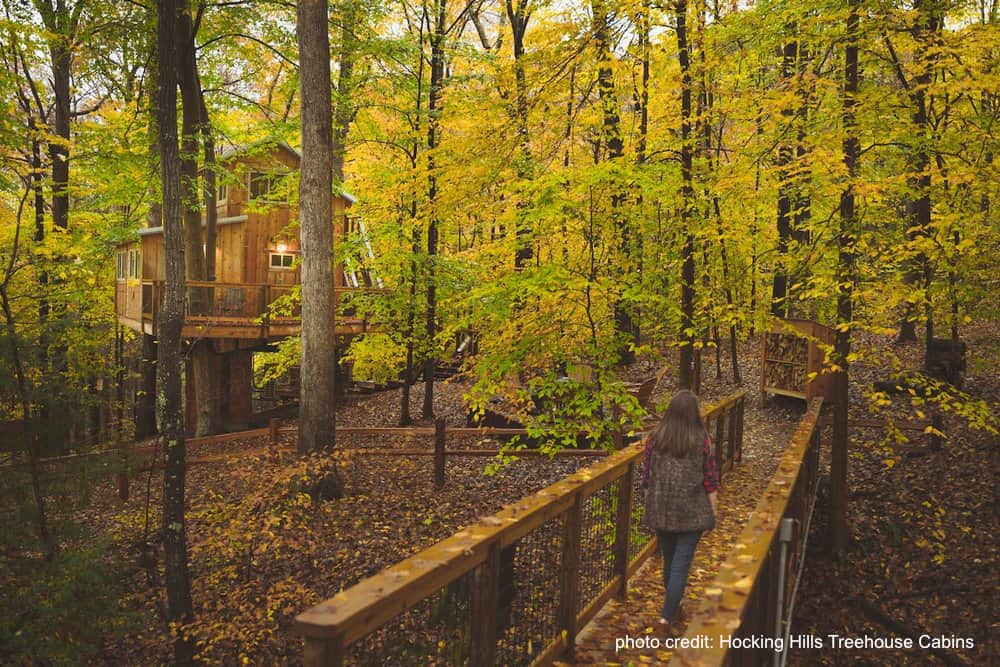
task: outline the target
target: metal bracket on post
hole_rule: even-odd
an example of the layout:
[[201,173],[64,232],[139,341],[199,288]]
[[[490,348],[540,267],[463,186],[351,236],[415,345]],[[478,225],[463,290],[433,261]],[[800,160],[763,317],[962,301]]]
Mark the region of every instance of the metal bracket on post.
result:
[[[795,519],[786,517],[781,520],[779,527],[779,563],[777,581],[775,619],[775,638],[784,638],[784,596],[787,562],[788,546],[792,540],[794,533]],[[775,667],[779,667],[782,663],[782,656],[784,652],[776,649],[774,654],[773,663]]]

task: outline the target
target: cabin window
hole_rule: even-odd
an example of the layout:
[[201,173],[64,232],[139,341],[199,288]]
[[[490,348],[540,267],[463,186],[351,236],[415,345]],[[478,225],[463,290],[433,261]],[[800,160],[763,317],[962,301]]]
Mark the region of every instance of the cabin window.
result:
[[116,256],[116,280],[125,280],[127,277],[127,256],[125,251],[119,251]]
[[217,202],[222,203],[226,201],[228,197],[228,184],[224,183],[219,183],[217,191]]
[[271,252],[269,255],[269,265],[272,270],[285,270],[292,269],[293,267],[295,256],[293,253],[287,253]]
[[140,255],[139,250],[130,250],[128,254],[128,277],[132,279],[138,279],[140,276]]
[[282,181],[282,175],[274,172],[251,172],[249,178],[249,189],[250,199],[259,202],[282,203],[287,201],[286,190]]

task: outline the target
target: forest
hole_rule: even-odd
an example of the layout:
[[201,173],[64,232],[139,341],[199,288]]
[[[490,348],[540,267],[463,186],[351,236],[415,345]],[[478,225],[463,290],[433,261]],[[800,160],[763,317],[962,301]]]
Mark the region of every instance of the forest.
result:
[[[719,527],[699,549],[686,599],[691,637],[734,610],[740,616],[725,630],[909,637],[917,649],[792,651],[793,664],[986,664],[1000,653],[995,604],[1000,323],[1000,2],[975,0],[0,0],[0,660],[6,664],[689,664],[682,653],[614,649],[624,634],[651,634],[662,590],[654,544],[641,524],[641,491],[632,489],[641,438],[680,388],[696,392],[723,471]],[[751,611],[780,554],[799,575],[778,580],[778,628]],[[797,521],[793,546],[779,546],[778,519]],[[447,551],[471,533],[482,547],[463,547],[468,563]],[[415,587],[390,594],[387,566]]]

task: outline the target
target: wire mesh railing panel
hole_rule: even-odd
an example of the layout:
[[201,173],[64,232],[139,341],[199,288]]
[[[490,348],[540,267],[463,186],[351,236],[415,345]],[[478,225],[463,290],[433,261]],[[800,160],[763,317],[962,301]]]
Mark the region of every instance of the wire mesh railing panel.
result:
[[478,568],[474,568],[454,581],[348,647],[345,664],[362,666],[413,667],[419,666],[458,667],[469,663],[471,636],[472,601]]
[[636,472],[633,476],[632,504],[630,514],[629,528],[630,532],[628,554],[628,562],[632,563],[637,557],[641,551],[652,539],[653,535],[646,525],[644,520],[645,504],[645,490],[642,486],[641,475],[637,467]]
[[610,583],[614,576],[614,551],[618,502],[622,478],[617,478],[586,498],[581,505],[581,522],[579,560],[579,591],[577,613],[581,612]]
[[501,551],[496,664],[509,666],[530,664],[559,634],[560,574],[563,558],[564,515],[560,514],[541,525]]

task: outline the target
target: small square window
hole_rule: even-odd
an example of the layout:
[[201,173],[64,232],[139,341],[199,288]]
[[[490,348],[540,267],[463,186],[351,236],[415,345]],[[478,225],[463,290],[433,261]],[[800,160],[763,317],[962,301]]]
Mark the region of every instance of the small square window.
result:
[[274,252],[269,254],[269,265],[271,269],[277,269],[284,270],[293,268],[295,255],[291,253],[280,253]]

